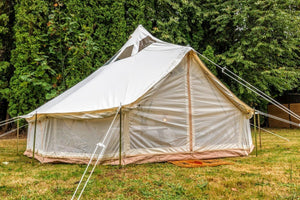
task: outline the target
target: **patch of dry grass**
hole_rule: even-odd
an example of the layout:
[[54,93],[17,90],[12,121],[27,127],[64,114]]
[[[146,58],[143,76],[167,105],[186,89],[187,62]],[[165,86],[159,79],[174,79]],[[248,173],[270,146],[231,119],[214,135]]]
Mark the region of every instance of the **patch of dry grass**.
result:
[[[128,165],[121,169],[115,166],[101,166],[97,167],[83,196],[83,199],[300,199],[300,148],[300,130],[290,130],[280,129],[276,130],[271,130],[291,140],[288,142],[266,133],[262,134],[263,146],[259,153],[257,158],[254,151],[249,157],[224,158],[235,165],[226,165],[215,167],[193,168],[181,168],[168,163],[157,163],[138,165]],[[0,195],[1,199],[70,199],[85,168],[85,165],[56,164],[41,164],[35,161],[33,166],[30,159],[22,155],[16,155],[16,140],[10,139],[8,140],[0,140]],[[24,152],[26,145],[26,139],[20,140],[20,149]],[[9,162],[5,165],[3,162]]]

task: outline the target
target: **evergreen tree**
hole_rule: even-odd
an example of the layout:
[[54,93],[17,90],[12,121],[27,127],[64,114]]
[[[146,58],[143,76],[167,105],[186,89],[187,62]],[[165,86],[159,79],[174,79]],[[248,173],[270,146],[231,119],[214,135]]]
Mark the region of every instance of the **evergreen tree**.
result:
[[12,52],[11,63],[15,68],[14,73],[10,80],[9,93],[10,91],[9,102],[9,113],[13,116],[26,113],[29,111],[45,102],[45,95],[52,89],[51,80],[51,75],[53,71],[48,64],[47,60],[48,56],[45,52],[45,49],[47,45],[47,28],[48,4],[42,0],[37,0],[33,1],[29,0],[20,0],[16,2],[15,9],[15,21],[14,28],[15,48]]
[[4,0],[0,2],[0,121],[8,117],[7,113],[9,93],[9,83],[10,79],[13,74],[13,67],[10,63],[11,51],[13,47],[13,37],[12,28],[14,21],[14,12],[13,8],[14,2],[10,0]]
[[[292,90],[299,91],[299,60],[300,33],[299,26],[300,22],[299,3],[295,0],[250,1],[242,0],[231,0],[227,1],[215,0],[206,1],[178,0],[137,0],[129,1],[89,0],[85,1],[75,0],[5,0],[0,3],[0,94],[1,118],[3,118],[8,106],[10,115],[14,116],[27,113],[63,92],[83,79],[100,67],[114,55],[127,40],[136,27],[141,24],[157,37],[168,42],[184,45],[189,45],[220,65],[225,66],[257,87],[273,97]],[[223,74],[220,70],[210,63],[206,62],[209,68],[236,94],[244,101],[252,106],[259,105],[262,109],[267,103]]]
[[[244,1],[232,0],[227,2],[215,1],[211,1],[203,4],[207,17],[203,25],[206,35],[207,41],[204,46],[211,45],[215,51],[215,55],[219,60],[222,65],[227,67],[234,72],[269,95],[274,97],[294,88],[299,88],[300,75],[299,68],[299,42],[300,34],[299,27],[300,21],[299,16],[299,6],[296,1],[282,1],[278,0],[272,1]],[[218,76],[222,78],[236,94],[247,103],[260,108],[264,108],[266,102],[247,90],[236,82],[226,77],[219,71]]]

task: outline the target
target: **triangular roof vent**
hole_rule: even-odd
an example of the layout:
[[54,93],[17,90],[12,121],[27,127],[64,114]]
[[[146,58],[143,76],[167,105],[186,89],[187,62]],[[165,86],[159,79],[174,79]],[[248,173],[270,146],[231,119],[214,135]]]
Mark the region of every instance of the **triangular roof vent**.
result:
[[164,43],[166,43],[158,39],[153,36],[141,25],[139,25],[135,31],[130,35],[129,39],[122,47],[105,65],[109,64],[122,59],[127,58],[136,54],[145,48],[153,43],[157,42]]

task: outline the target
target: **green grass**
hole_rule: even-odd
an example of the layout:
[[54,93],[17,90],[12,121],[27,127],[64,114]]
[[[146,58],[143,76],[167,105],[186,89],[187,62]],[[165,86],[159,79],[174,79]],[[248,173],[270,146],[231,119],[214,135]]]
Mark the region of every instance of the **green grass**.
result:
[[[255,156],[255,151],[248,157],[239,157],[222,159],[235,163],[231,165],[225,165],[216,167],[194,168],[181,168],[168,163],[157,163],[137,165],[129,165],[120,169],[116,166],[98,166],[95,171],[81,199],[300,199],[300,129],[292,130],[278,129],[273,131],[289,139],[290,143],[267,133],[262,133],[262,149],[258,153],[258,157]],[[85,168],[85,165],[58,164],[41,164],[35,160],[33,166],[30,159],[22,155],[16,155],[16,140],[11,139],[7,140],[0,140],[0,199],[70,199]],[[26,146],[26,139],[21,139],[20,147],[23,152]],[[7,165],[2,162],[9,162]]]

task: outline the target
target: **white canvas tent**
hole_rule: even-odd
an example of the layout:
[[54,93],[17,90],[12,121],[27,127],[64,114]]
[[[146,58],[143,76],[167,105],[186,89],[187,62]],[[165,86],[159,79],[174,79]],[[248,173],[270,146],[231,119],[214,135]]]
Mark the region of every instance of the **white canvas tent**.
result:
[[242,102],[211,73],[200,60],[192,48],[164,42],[154,37],[140,25],[121,49],[109,62],[85,79],[59,96],[48,102],[27,115],[23,116],[29,122],[26,155],[32,156],[34,136],[35,116],[37,117],[35,156],[40,162],[55,162],[86,163],[91,155],[97,143],[102,141],[121,103],[122,106],[122,120],[120,124],[120,115],[115,121],[112,129],[109,133],[109,138],[105,143],[106,148],[103,159],[110,163],[118,163],[120,151],[123,164],[153,162],[184,159],[199,159],[248,155],[253,150],[249,120],[253,113],[252,109]]

